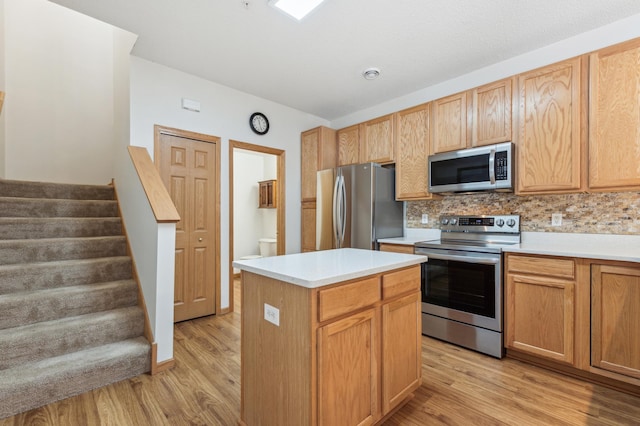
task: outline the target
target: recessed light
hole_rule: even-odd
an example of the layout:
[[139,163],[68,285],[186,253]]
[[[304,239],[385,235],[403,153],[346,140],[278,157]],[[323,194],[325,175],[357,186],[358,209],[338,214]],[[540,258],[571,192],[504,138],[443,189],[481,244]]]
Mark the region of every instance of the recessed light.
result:
[[268,3],[272,6],[277,8],[298,20],[301,20],[321,3],[325,0],[268,0]]
[[362,74],[365,79],[369,80],[373,80],[379,77],[381,72],[380,73],[380,69],[376,68],[369,68],[365,70],[364,70]]

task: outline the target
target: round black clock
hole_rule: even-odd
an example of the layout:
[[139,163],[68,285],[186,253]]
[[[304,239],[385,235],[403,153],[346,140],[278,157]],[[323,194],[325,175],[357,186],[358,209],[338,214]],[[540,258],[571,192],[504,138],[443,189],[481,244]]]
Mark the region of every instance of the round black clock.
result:
[[252,130],[257,134],[262,135],[266,134],[269,130],[269,122],[266,116],[259,112],[255,112],[250,116],[249,123]]

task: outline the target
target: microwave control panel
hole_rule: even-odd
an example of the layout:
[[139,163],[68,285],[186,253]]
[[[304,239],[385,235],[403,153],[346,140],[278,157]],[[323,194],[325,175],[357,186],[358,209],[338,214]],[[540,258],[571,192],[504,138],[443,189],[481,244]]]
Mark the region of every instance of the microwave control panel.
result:
[[508,168],[507,151],[500,151],[495,153],[495,176],[496,180],[508,180]]

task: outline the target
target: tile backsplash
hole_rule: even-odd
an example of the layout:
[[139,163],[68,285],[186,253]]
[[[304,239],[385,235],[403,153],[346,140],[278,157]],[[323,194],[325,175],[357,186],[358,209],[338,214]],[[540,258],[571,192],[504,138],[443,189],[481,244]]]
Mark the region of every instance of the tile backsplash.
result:
[[[618,193],[607,193],[515,196],[514,194],[496,193],[483,193],[445,196],[438,200],[410,201],[406,204],[407,228],[439,228],[438,217],[444,214],[515,214],[521,215],[521,232],[549,232],[615,234],[640,234],[640,192],[620,192]],[[562,226],[551,226],[551,217],[552,213],[562,213]],[[429,214],[429,224],[421,224],[421,218],[424,213]]]

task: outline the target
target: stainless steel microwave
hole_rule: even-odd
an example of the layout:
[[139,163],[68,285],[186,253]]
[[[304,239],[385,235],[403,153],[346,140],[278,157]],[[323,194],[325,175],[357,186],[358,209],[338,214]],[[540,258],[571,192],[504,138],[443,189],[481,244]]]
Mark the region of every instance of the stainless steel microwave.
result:
[[449,193],[479,191],[495,191],[512,192],[514,187],[514,145],[510,142],[431,155],[428,159],[429,181],[429,192],[434,193]]

